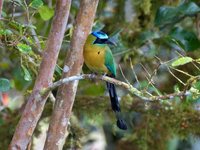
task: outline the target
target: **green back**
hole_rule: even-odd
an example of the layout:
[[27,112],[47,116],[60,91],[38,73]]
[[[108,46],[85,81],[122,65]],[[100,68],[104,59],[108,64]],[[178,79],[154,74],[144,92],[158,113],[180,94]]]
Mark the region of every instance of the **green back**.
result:
[[109,47],[107,45],[105,52],[105,65],[112,74],[112,75],[116,76],[116,64],[115,64],[113,56],[111,51]]

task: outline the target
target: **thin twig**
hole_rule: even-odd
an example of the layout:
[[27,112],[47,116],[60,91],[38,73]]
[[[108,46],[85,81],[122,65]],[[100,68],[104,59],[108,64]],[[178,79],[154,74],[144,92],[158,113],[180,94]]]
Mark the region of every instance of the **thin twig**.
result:
[[167,68],[170,74],[175,78],[182,84],[185,86],[186,84],[173,73],[167,65]]
[[120,64],[119,63],[119,68],[122,75],[125,80],[129,85],[130,83],[126,77],[125,76],[122,69]]
[[176,70],[176,71],[181,73],[185,75],[190,77],[194,77],[195,76],[191,75],[188,73],[176,68],[172,67],[170,67],[171,69]]
[[151,75],[142,63],[140,63],[140,64],[149,77],[151,77]]
[[49,97],[52,103],[54,104],[56,100],[56,99],[53,94],[54,93],[50,92]]
[[28,25],[30,22],[30,16],[29,11],[29,7],[26,2],[26,0],[24,0],[25,12],[26,10],[27,23]]
[[[156,56],[155,55],[156,60],[157,58],[161,65],[164,64],[167,68],[170,74],[175,78],[181,83],[185,86],[186,84],[181,80],[172,72],[167,64],[162,62],[160,58]],[[179,52],[178,54],[180,54]],[[183,72],[182,71],[182,73],[183,73]]]
[[136,72],[135,73],[134,69],[131,59],[130,60],[130,65],[135,78],[137,83],[138,83],[140,89],[141,89],[141,85],[138,79]]
[[[190,62],[192,63],[194,67],[200,71],[200,68],[194,63],[195,61]],[[179,57],[186,57],[177,51],[175,52],[179,55],[181,56]],[[185,52],[182,48],[181,50]],[[186,55],[186,54],[185,53],[185,55]]]
[[[152,87],[153,87],[158,95],[162,95],[160,93],[155,86],[153,80],[152,81],[152,76],[148,71],[143,65],[144,64],[140,64],[146,73],[147,73],[148,77],[145,75],[146,79],[148,80],[148,84],[145,89],[146,92],[150,84]],[[149,93],[148,92],[148,94],[149,94]]]
[[193,61],[191,62],[198,71],[200,71],[200,69]]
[[37,35],[35,30],[32,28],[30,28],[30,31],[33,37],[33,39],[34,39],[37,46],[37,50],[35,50],[37,54],[39,54],[41,57],[42,53],[42,49],[40,43],[40,41]]

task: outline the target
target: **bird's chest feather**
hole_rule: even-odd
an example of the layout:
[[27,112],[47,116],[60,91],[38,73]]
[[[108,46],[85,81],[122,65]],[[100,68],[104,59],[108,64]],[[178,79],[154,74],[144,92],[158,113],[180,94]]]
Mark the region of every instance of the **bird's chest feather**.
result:
[[104,49],[96,48],[95,49],[84,51],[84,59],[87,66],[92,70],[98,72],[102,72],[106,73],[108,71],[105,65],[105,51]]

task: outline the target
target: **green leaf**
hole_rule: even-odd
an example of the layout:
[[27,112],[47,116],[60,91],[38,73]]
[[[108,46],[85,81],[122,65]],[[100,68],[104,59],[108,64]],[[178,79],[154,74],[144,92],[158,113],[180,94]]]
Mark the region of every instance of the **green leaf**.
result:
[[0,92],[5,92],[9,90],[10,88],[10,81],[8,79],[4,78],[0,78]]
[[25,26],[25,25],[15,21],[11,21],[8,23],[9,27],[12,27],[10,28],[15,29],[19,31],[21,36],[22,34],[23,36],[23,30]]
[[143,43],[149,40],[151,40],[159,38],[159,34],[157,32],[151,31],[145,31],[140,34],[138,39],[140,43]]
[[160,7],[156,14],[155,21],[154,21],[156,26],[160,26],[164,24],[171,23],[175,18],[178,14],[178,12],[175,8],[167,6],[162,6],[164,7]]
[[187,3],[183,3],[177,7],[173,7],[165,6],[160,7],[156,14],[155,20],[154,22],[156,26],[161,26],[171,23],[175,23],[182,19],[183,16],[187,16],[194,15],[200,12],[200,7],[196,4],[193,2],[189,2]]
[[13,69],[12,73],[13,71],[13,78],[14,86],[16,89],[21,91],[25,89],[23,88],[30,86],[31,82],[29,81],[24,80],[24,74],[23,70],[21,66],[17,66]]
[[175,67],[189,63],[193,61],[194,60],[190,57],[182,57],[178,59],[174,61],[173,61],[171,65],[174,67]]
[[192,85],[192,86],[197,89],[200,90],[200,81],[197,82]]
[[26,67],[22,65],[21,67],[22,67],[24,74],[24,80],[29,81],[33,80],[32,79],[31,75]]
[[37,9],[43,5],[43,1],[41,0],[33,0],[30,4],[29,6],[33,8]]
[[14,33],[10,30],[8,29],[2,30],[4,29],[0,29],[0,35],[5,35],[3,36],[8,35],[12,35]]
[[31,29],[32,28],[33,29],[37,29],[37,27],[31,24],[28,24],[24,26],[27,27]]
[[62,73],[62,68],[58,65],[56,65],[55,70],[56,74],[57,72],[59,76],[60,75],[61,77]]
[[10,21],[9,24],[9,26],[15,29],[19,29],[18,30],[25,27],[24,25],[20,23],[13,20],[14,21]]
[[192,2],[188,3],[184,3],[178,7],[178,9],[182,14],[187,15],[192,15],[197,13],[200,12],[200,8],[196,3]]
[[50,8],[47,6],[41,6],[38,11],[39,11],[39,13],[41,17],[44,21],[46,21],[52,18],[54,14],[54,10]]
[[2,10],[1,15],[3,18],[9,17],[8,16],[5,11]]
[[179,46],[186,51],[192,51],[197,49],[200,48],[200,42],[195,34],[196,33],[191,32],[179,27],[175,27],[177,28],[172,29],[169,35],[172,40],[175,39],[178,43],[177,45]]
[[18,50],[23,53],[29,53],[32,49],[30,46],[22,43],[18,43],[17,46]]

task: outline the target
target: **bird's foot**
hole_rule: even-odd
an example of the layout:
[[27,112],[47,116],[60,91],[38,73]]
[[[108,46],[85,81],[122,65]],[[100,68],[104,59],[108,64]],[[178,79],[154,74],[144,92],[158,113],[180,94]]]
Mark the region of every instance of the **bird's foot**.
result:
[[98,73],[94,72],[91,74],[91,79],[94,79],[97,74]]
[[103,77],[107,76],[107,73],[105,73],[102,75]]

